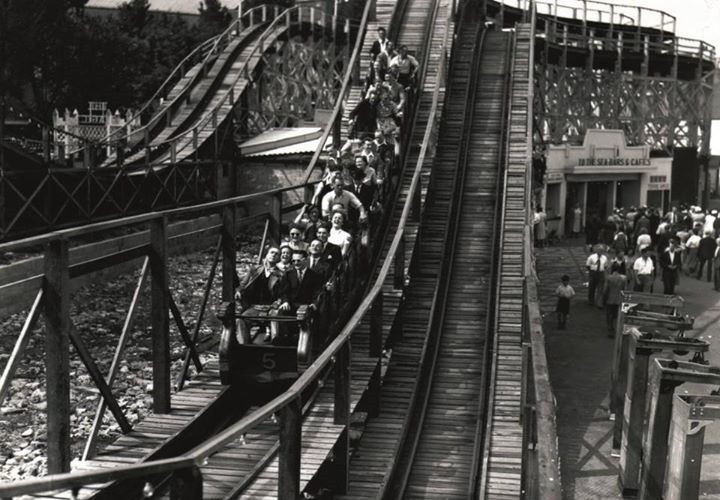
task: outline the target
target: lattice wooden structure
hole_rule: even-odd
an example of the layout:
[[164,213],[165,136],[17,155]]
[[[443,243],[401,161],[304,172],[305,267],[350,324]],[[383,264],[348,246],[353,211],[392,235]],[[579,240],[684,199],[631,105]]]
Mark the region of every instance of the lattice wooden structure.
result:
[[[655,9],[615,5],[608,2],[588,0],[532,1],[537,9],[535,65],[535,141],[557,143],[581,140],[587,130],[592,128],[623,129],[630,142],[637,145],[646,145],[669,154],[677,147],[696,147],[700,154],[707,155],[709,150],[713,77],[715,72],[715,48],[705,42],[677,37],[675,33],[675,19],[672,15]],[[510,0],[501,2],[487,2],[487,13],[506,27],[524,16],[525,1]]]

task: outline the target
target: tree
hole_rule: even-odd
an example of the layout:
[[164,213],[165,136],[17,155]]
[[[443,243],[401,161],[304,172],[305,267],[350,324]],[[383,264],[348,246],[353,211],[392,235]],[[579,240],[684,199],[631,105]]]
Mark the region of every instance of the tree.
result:
[[119,18],[121,25],[127,32],[132,33],[138,36],[145,31],[146,27],[151,23],[153,15],[150,12],[150,4],[149,0],[130,0],[120,5],[119,10]]
[[232,16],[227,8],[222,5],[219,0],[203,0],[199,7],[200,17],[198,27],[201,38],[206,39],[216,35],[226,29],[232,19]]

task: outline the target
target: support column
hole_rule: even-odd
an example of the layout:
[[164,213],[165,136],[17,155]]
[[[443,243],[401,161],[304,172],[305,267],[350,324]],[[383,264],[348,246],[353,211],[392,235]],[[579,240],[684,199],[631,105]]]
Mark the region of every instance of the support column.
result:
[[222,292],[222,302],[232,302],[234,299],[235,288],[236,264],[235,222],[235,210],[234,206],[225,206],[222,211],[221,245],[222,247],[222,271],[223,275]]
[[278,469],[278,500],[296,500],[299,496],[301,457],[302,412],[300,399],[296,398],[279,411],[280,435]]
[[351,386],[350,347],[349,341],[338,353],[334,371],[335,380],[334,405],[334,425],[343,425],[344,429],[334,447],[331,478],[333,491],[339,494],[346,494],[349,481],[350,449],[349,433],[350,429],[350,390]]
[[151,273],[151,312],[153,367],[153,412],[158,413],[168,413],[171,408],[171,393],[169,331],[169,282],[167,266],[167,217],[160,217],[151,221],[150,226],[150,242],[151,248],[149,257]]
[[47,401],[47,443],[48,473],[53,474],[70,471],[71,452],[70,447],[70,404],[69,357],[70,304],[68,242],[64,238],[50,242],[46,248],[44,261],[45,281],[44,285],[45,305],[44,309],[46,322],[45,334]]

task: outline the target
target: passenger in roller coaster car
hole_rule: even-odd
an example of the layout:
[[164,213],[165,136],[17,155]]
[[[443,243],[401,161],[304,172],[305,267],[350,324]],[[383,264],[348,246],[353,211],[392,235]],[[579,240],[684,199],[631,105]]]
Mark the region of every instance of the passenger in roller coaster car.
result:
[[370,56],[372,61],[374,61],[378,55],[386,50],[387,46],[390,42],[387,37],[387,30],[383,27],[377,27],[377,39],[373,43],[370,50]]
[[249,270],[247,274],[240,280],[237,287],[236,298],[240,303],[243,310],[254,304],[271,304],[276,298],[276,288],[279,281],[283,275],[276,266],[280,259],[280,251],[277,247],[272,247],[267,250],[263,263]]
[[291,267],[291,260],[292,250],[290,246],[286,244],[282,244],[280,248],[280,258],[276,265],[277,269],[283,274],[288,271]]
[[324,217],[329,217],[332,212],[331,210],[334,205],[338,204],[342,205],[343,209],[347,212],[348,208],[351,207],[358,209],[360,212],[360,222],[367,220],[367,213],[360,200],[353,194],[344,190],[344,183],[341,177],[336,177],[333,181],[333,190],[325,195],[322,200],[322,212]]
[[374,134],[377,127],[377,104],[378,106],[377,94],[373,91],[369,91],[364,99],[361,99],[354,109],[349,113],[349,125],[348,136],[352,138],[362,137],[365,134]]
[[346,219],[346,214],[336,209],[331,216],[331,228],[328,239],[328,242],[340,247],[343,258],[346,256],[349,250],[352,239],[352,235],[343,229]]
[[402,119],[406,96],[405,89],[398,81],[398,73],[396,69],[392,69],[386,73],[383,84],[388,90],[389,96],[396,106],[395,115],[398,119]]
[[305,208],[296,218],[294,222],[297,226],[304,230],[304,241],[308,243],[315,239],[317,227],[320,222],[320,208],[314,205],[310,204],[305,206]]
[[[308,313],[312,314],[317,308],[317,301],[324,288],[325,280],[321,274],[307,268],[308,254],[302,250],[294,250],[292,254],[292,269],[288,270],[278,284],[278,296],[281,302],[278,308],[279,315],[294,316],[301,305],[308,304]],[[293,345],[295,341],[294,337],[297,333],[297,325],[290,323],[282,323],[279,337],[273,340],[274,344],[287,345]]]
[[308,256],[308,269],[313,271],[321,275],[327,281],[331,276],[334,268],[327,259],[323,258],[324,245],[323,242],[318,239],[314,239],[309,245]]
[[322,245],[320,259],[328,265],[332,274],[342,261],[342,252],[340,247],[332,243],[328,243],[329,234],[330,230],[327,224],[322,224],[318,226],[316,234],[318,239]]
[[285,243],[289,246],[291,250],[300,250],[307,251],[309,245],[304,240],[304,233],[302,227],[298,224],[294,222],[290,224],[289,233],[289,239]]
[[406,88],[414,88],[416,84],[415,78],[417,70],[419,69],[419,63],[413,56],[408,53],[408,49],[406,45],[399,46],[399,54],[391,59],[390,64],[390,68],[394,67],[398,69],[398,82]]

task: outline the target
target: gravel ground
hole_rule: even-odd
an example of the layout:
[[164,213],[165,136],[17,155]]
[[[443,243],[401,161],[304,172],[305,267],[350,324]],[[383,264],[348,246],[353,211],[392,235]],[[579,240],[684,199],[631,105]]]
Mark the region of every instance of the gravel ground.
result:
[[[42,317],[35,328],[9,391],[0,408],[0,432],[5,436],[0,445],[0,480],[7,481],[46,474],[46,414],[44,359],[44,327]],[[103,374],[108,371],[140,271],[120,276],[111,281],[89,285],[73,293],[71,319]],[[150,289],[146,282],[140,302],[134,327],[113,386],[113,392],[130,423],[134,424],[149,413],[152,402],[151,334],[149,325]],[[170,284],[173,295],[189,332],[193,331],[215,249],[209,248],[203,252],[172,258],[170,262]],[[80,457],[93,422],[99,392],[72,346],[70,352],[72,451],[76,459]],[[23,313],[0,319],[0,371],[4,368],[28,313]],[[219,265],[200,333],[201,338],[219,334],[219,322],[215,316],[215,308],[220,302],[222,271]],[[172,367],[173,381],[182,366],[183,345],[175,324],[171,318],[171,349],[175,361]],[[112,441],[119,433],[119,427],[108,410],[96,442],[101,447]],[[238,271],[242,274],[255,259],[258,243],[257,239],[245,243],[238,255]],[[201,356],[206,359],[214,354],[214,346]]]

